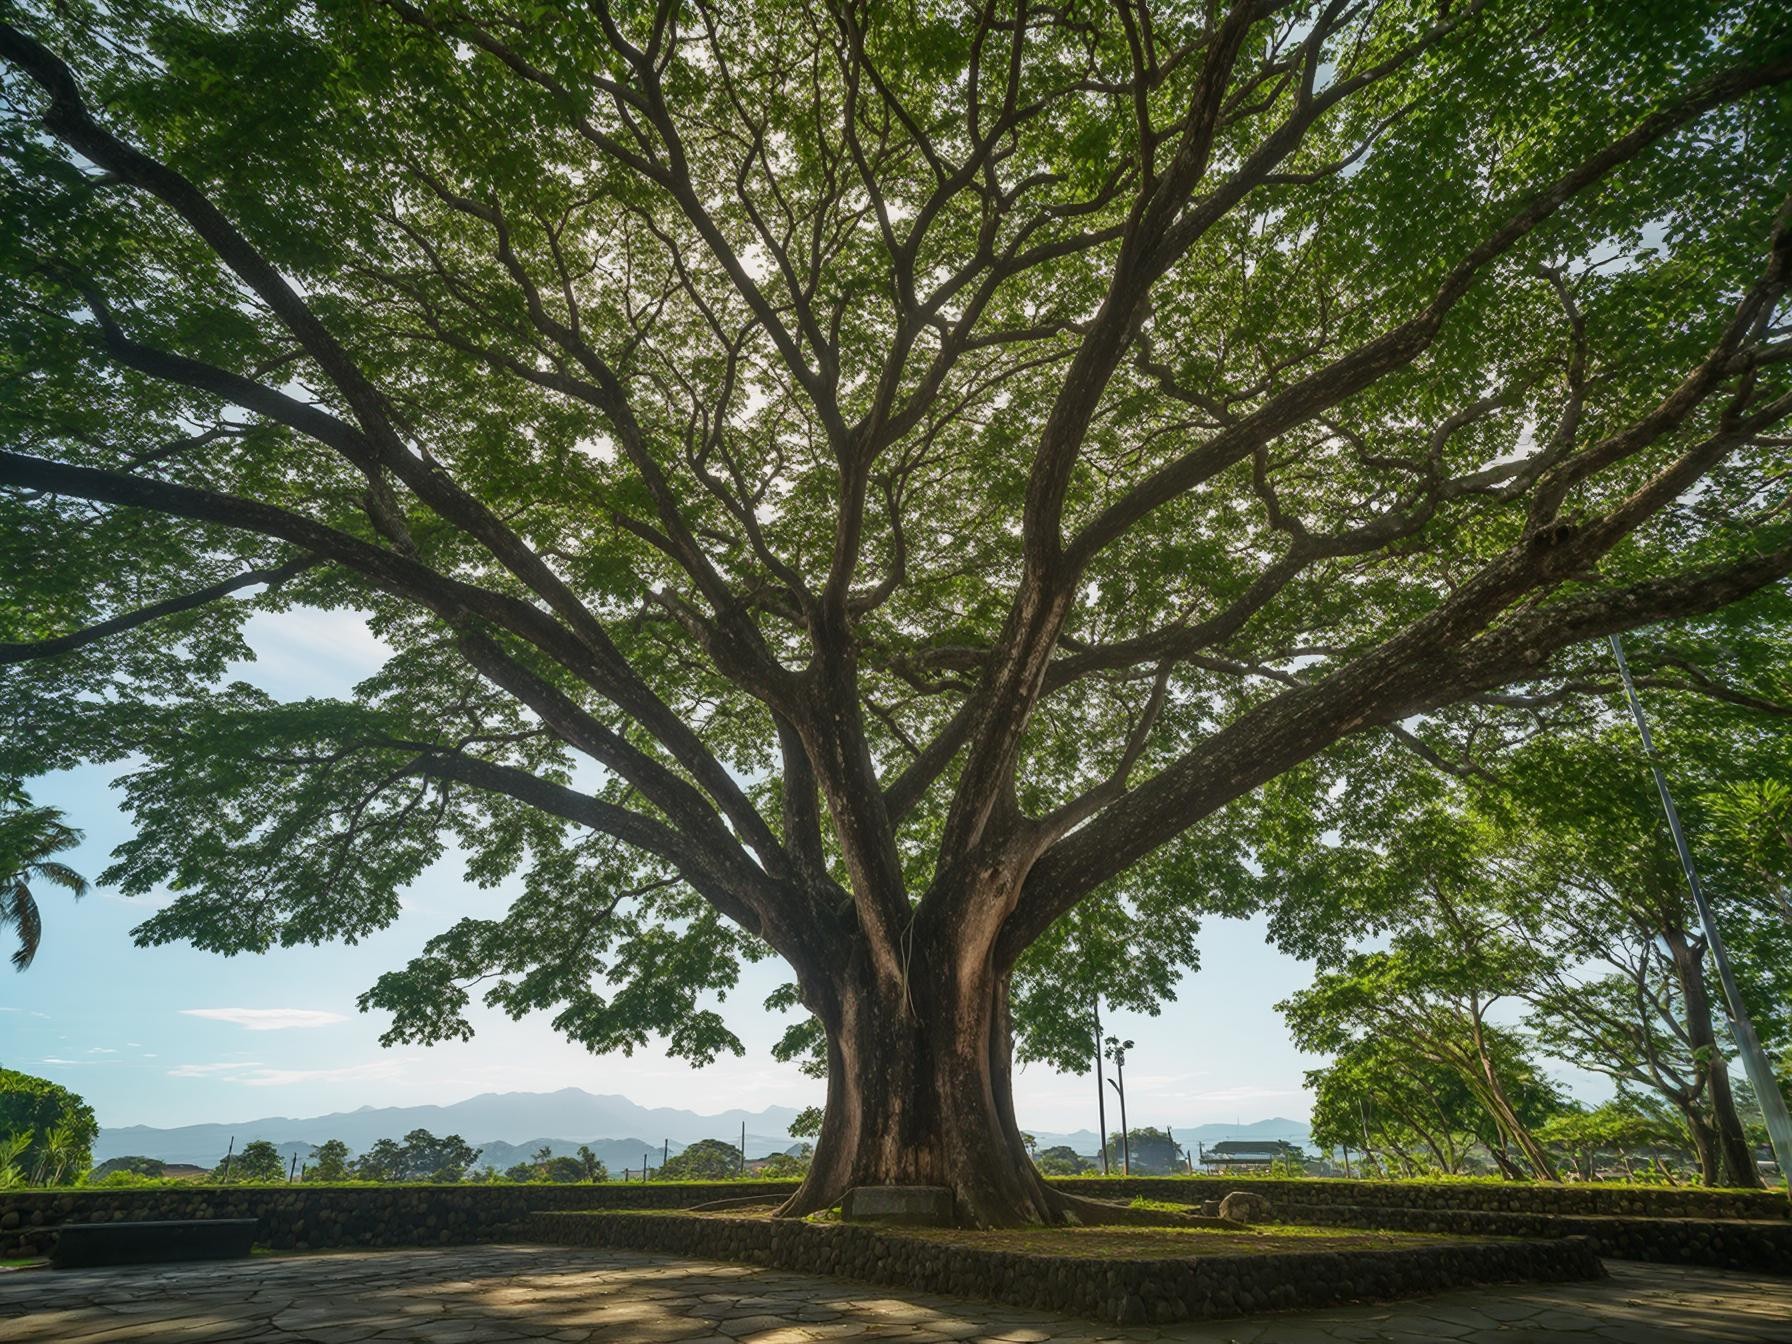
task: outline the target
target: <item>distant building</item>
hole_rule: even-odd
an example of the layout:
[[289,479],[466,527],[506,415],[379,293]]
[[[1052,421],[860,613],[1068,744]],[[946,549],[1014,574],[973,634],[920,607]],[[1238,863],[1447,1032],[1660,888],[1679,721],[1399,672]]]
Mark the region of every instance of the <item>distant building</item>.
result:
[[1279,1161],[1300,1164],[1305,1156],[1300,1147],[1281,1140],[1235,1140],[1202,1146],[1198,1160],[1201,1166],[1213,1173],[1264,1169]]

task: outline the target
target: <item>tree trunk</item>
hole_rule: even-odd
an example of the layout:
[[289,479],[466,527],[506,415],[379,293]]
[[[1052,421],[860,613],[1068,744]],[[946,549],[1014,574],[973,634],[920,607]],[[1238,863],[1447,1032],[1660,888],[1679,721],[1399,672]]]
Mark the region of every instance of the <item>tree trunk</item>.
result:
[[1006,984],[991,973],[973,976],[967,985],[942,985],[912,971],[906,982],[884,983],[858,966],[805,990],[828,1035],[828,1099],[813,1161],[800,1188],[777,1212],[794,1218],[833,1206],[854,1186],[939,1185],[952,1191],[956,1219],[973,1227],[1065,1222],[1076,1201],[1048,1188],[1026,1153],[1012,1107]]
[[1700,1183],[1708,1187],[1721,1185],[1721,1167],[1715,1135],[1707,1118],[1701,1109],[1695,1103],[1685,1108],[1682,1113],[1700,1171]]
[[1762,1182],[1736,1108],[1725,1061],[1716,1041],[1709,990],[1705,981],[1703,947],[1695,947],[1683,929],[1670,925],[1661,933],[1673,959],[1684,1002],[1688,1040],[1697,1058],[1707,1063],[1712,1125],[1717,1158],[1715,1167],[1707,1167],[1704,1152],[1700,1153],[1702,1178],[1706,1185],[1722,1183],[1747,1188],[1761,1188]]

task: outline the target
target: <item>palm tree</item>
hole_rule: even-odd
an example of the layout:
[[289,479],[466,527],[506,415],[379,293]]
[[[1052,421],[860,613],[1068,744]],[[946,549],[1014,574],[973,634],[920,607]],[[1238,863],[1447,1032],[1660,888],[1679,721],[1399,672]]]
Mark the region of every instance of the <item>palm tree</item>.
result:
[[11,925],[17,930],[18,946],[10,959],[20,972],[31,965],[41,940],[41,915],[30,884],[44,881],[63,888],[78,898],[85,894],[88,884],[82,876],[52,856],[79,846],[83,833],[65,824],[58,809],[33,805],[17,781],[0,784],[0,931]]

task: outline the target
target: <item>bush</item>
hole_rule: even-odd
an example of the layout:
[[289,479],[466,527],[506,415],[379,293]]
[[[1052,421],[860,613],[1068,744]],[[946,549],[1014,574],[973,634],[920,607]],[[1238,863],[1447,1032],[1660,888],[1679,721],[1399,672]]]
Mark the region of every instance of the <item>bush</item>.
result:
[[13,1137],[8,1158],[0,1158],[0,1184],[54,1185],[71,1182],[86,1173],[92,1165],[91,1148],[99,1130],[92,1109],[77,1095],[48,1080],[7,1069],[0,1069],[0,1137]]

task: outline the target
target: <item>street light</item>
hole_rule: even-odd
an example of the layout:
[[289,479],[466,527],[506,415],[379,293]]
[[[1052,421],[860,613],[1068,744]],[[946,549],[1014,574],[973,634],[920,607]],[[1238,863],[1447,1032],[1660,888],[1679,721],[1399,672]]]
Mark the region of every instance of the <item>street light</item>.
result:
[[[1108,1055],[1115,1063],[1116,1080],[1109,1080],[1109,1085],[1115,1086],[1119,1098],[1123,1164],[1123,1174],[1130,1177],[1130,1147],[1124,1088],[1124,1060],[1126,1052],[1135,1044],[1132,1040],[1121,1041],[1111,1036],[1107,1038]],[[1103,1150],[1105,1156],[1106,1141],[1104,1137]]]

